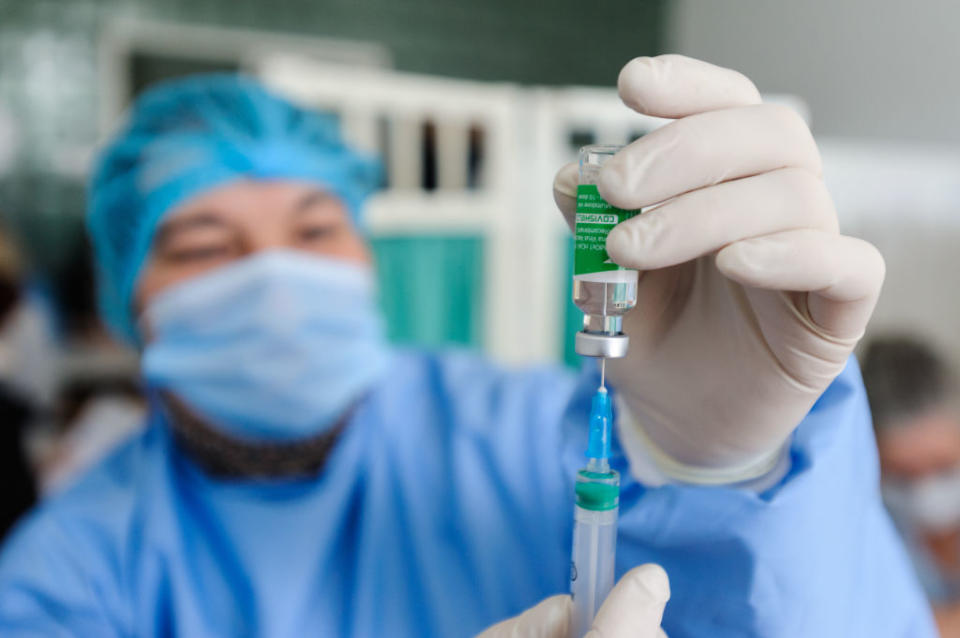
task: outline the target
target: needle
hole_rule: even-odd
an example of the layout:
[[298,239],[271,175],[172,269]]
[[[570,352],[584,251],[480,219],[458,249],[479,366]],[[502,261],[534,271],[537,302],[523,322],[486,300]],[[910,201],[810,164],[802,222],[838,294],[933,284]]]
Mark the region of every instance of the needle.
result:
[[603,388],[605,387],[605,367],[606,357],[601,358],[601,380],[600,387]]

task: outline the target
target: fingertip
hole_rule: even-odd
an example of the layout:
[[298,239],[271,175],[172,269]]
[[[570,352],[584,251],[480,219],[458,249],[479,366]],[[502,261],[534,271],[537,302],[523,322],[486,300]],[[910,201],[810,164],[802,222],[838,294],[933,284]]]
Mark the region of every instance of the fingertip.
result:
[[661,623],[665,606],[670,597],[669,581],[663,568],[652,563],[635,567],[624,575],[609,594],[594,619],[589,636],[641,636],[645,638],[652,638],[656,636]]
[[662,566],[654,563],[648,563],[634,568],[625,575],[624,579],[630,579],[649,594],[650,598],[658,603],[666,603],[670,598],[671,594],[668,575]]
[[676,54],[667,54],[659,56],[634,58],[623,67],[618,77],[618,93],[625,104],[638,112],[657,117],[676,118],[706,111],[760,103],[762,99],[757,88],[746,76],[734,70],[721,67],[699,60]]
[[612,171],[610,164],[613,160],[611,159],[601,170],[597,176],[596,181],[596,185],[599,193],[603,200],[612,205],[616,205],[610,199],[615,199],[617,193],[622,187],[622,179]]
[[563,166],[555,176],[553,187],[553,195],[555,203],[567,222],[568,226],[573,229],[575,224],[576,200],[578,177],[578,166],[574,163]]
[[728,245],[721,249],[715,257],[715,264],[718,270],[726,276],[737,281],[743,282],[751,279],[751,274],[757,271],[760,266],[756,258],[756,245],[752,240],[748,239]]
[[561,594],[547,598],[533,609],[535,618],[529,618],[531,627],[548,635],[566,635],[574,610],[571,595]]
[[563,196],[575,198],[578,184],[578,165],[575,163],[568,163],[559,169],[555,176],[553,184],[553,189],[555,193]]
[[885,280],[887,269],[885,259],[879,249],[871,243],[861,239],[859,241],[866,245],[864,246],[865,256],[865,261],[871,261],[873,266],[869,267],[875,274],[877,293],[881,289]]
[[598,192],[603,199],[612,206],[628,210],[632,208],[632,203],[629,194],[628,171],[621,167],[621,161],[614,157],[606,164],[597,176],[597,184]]
[[731,244],[718,251],[715,257],[715,264],[722,272],[734,266],[738,260],[735,252],[737,244]]
[[628,224],[622,223],[613,228],[608,235],[606,241],[606,251],[612,260],[623,267],[640,269],[642,266],[635,257],[639,252],[636,247],[640,240],[635,229]]
[[834,256],[835,268],[850,273],[849,279],[858,283],[853,287],[858,293],[847,293],[849,297],[873,298],[879,295],[882,289],[886,274],[886,264],[883,255],[872,243],[857,237],[838,235],[833,239],[837,246],[831,251]]
[[500,622],[488,628],[476,636],[476,638],[500,638],[504,636],[551,637],[565,637],[569,635],[573,612],[573,603],[570,595],[556,595],[546,599],[519,615]]
[[619,72],[617,84],[618,94],[622,102],[633,110],[642,113],[647,112],[647,108],[643,100],[643,90],[652,71],[653,62],[651,57],[643,56],[632,59]]
[[882,287],[885,281],[887,270],[885,259],[878,249],[874,248],[876,252],[876,256],[878,263],[878,280],[879,278],[878,289]]

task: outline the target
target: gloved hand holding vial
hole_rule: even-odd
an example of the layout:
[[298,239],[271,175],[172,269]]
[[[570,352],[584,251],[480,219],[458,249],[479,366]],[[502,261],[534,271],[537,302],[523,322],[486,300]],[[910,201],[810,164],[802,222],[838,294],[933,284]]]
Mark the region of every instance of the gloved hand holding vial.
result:
[[[884,262],[875,247],[860,239],[841,235],[832,201],[823,182],[821,158],[809,129],[799,115],[783,105],[764,104],[754,84],[740,73],[677,55],[634,59],[621,70],[617,85],[623,103],[643,114],[674,120],[622,148],[586,178],[576,163],[561,168],[554,181],[554,198],[572,229],[578,225],[584,181],[595,184],[598,195],[615,208],[644,211],[611,228],[605,242],[612,263],[639,271],[635,310],[606,320],[630,337],[630,353],[607,362],[609,380],[626,409],[618,411],[620,439],[626,450],[642,449],[666,479],[719,485],[747,481],[769,474],[783,457],[787,437],[844,367],[874,308],[884,276]],[[575,279],[577,304],[588,313],[600,307],[579,269]],[[577,345],[597,340],[597,320],[591,319]]]

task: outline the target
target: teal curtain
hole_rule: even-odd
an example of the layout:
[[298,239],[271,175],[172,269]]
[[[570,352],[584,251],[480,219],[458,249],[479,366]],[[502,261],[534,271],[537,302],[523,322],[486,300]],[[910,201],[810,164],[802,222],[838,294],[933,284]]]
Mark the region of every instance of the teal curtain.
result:
[[388,324],[389,337],[394,343],[433,346],[453,344],[482,348],[483,344],[484,292],[484,259],[482,238],[477,236],[404,235],[373,237],[372,242],[379,278],[381,302]]
[[[477,236],[404,235],[373,237],[372,242],[379,277],[381,304],[387,318],[390,340],[396,343],[430,346],[459,345],[483,348],[484,288],[484,255],[482,238]],[[575,368],[582,365],[581,357],[574,352],[574,335],[582,326],[582,312],[572,303],[572,269],[573,239],[566,236],[563,241],[566,264],[563,280],[562,335],[557,347],[564,363]]]
[[575,333],[583,328],[583,314],[572,301],[573,253],[573,236],[566,236],[564,240],[564,254],[566,258],[566,265],[564,281],[564,319],[561,338],[562,339],[561,350],[564,363],[572,367],[580,367],[582,363],[582,357],[574,352],[574,341]]

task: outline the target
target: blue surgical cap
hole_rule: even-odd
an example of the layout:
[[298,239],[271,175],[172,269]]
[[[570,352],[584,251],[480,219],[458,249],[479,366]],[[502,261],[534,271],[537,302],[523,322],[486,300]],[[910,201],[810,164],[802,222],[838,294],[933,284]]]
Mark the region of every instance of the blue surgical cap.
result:
[[107,325],[120,337],[135,344],[139,340],[132,305],[136,282],[149,252],[154,234],[162,217],[189,198],[236,179],[286,179],[312,182],[342,198],[356,221],[364,200],[380,183],[380,165],[372,158],[355,152],[341,141],[336,118],[305,110],[273,94],[248,76],[214,73],[165,82],[142,95],[133,106],[126,124],[98,158],[89,186],[87,223],[97,261],[100,310]]

